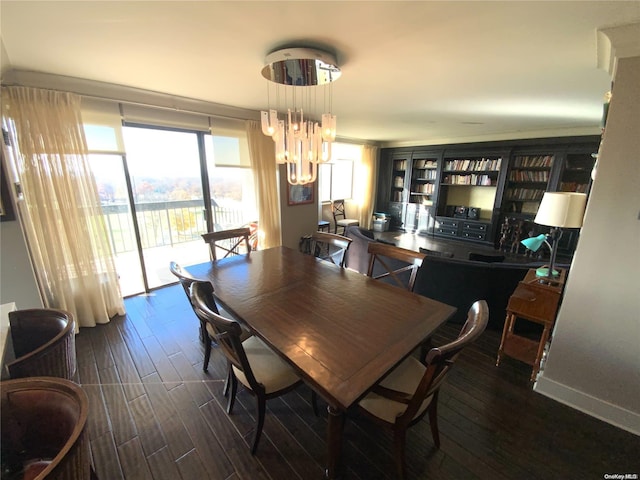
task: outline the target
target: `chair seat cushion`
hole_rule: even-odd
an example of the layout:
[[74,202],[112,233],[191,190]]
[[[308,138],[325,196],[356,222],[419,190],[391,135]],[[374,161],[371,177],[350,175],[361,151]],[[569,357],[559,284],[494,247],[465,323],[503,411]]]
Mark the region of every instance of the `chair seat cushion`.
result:
[[[249,363],[257,381],[263,385],[267,394],[287,388],[298,382],[300,378],[291,367],[269,348],[264,342],[254,335],[242,342]],[[234,372],[238,380],[247,388],[251,388],[243,372],[233,366]]]
[[[380,384],[381,386],[412,395],[417,388],[426,370],[425,366],[413,357],[409,357],[394,369]],[[381,396],[375,393],[370,393],[360,401],[359,406],[371,414],[389,423],[394,424],[398,415],[401,415],[406,409],[407,405]],[[416,417],[423,413],[431,401],[432,396],[428,396],[423,402],[416,415]]]
[[359,225],[359,221],[356,219],[342,219],[337,221],[337,225],[342,226],[357,226]]

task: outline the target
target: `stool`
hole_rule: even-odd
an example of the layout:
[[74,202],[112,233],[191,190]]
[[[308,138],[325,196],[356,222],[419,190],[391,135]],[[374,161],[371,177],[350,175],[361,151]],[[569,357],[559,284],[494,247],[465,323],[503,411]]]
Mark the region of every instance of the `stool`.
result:
[[318,222],[318,231],[323,231],[330,232],[330,222],[325,220],[321,220],[319,221]]

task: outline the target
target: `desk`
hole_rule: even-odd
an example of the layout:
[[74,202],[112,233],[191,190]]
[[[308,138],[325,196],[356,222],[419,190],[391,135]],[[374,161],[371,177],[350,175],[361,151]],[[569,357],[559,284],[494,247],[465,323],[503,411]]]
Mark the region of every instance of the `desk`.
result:
[[[545,346],[549,338],[555,319],[565,281],[565,270],[561,270],[560,275],[549,283],[543,283],[546,277],[536,277],[535,269],[531,269],[517,286],[508,303],[506,318],[496,363],[498,367],[503,354],[512,357],[533,366],[530,380],[534,382],[540,368],[540,364]],[[519,318],[543,325],[543,331],[538,341],[523,337],[514,333],[514,326],[517,318]]]
[[186,268],[193,276],[213,282],[217,300],[231,314],[238,318],[297,370],[306,383],[329,403],[327,443],[328,447],[327,478],[335,478],[338,472],[344,412],[362,398],[377,381],[414,350],[442,324],[456,312],[455,308],[336,266],[285,247],[250,252],[250,256],[237,256]]

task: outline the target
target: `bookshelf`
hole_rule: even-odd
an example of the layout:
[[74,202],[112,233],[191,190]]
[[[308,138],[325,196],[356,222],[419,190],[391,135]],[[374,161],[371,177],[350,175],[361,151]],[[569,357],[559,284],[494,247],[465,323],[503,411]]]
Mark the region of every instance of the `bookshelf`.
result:
[[506,215],[521,214],[525,216],[534,216],[537,211],[544,192],[549,189],[549,183],[552,177],[551,173],[555,159],[555,155],[551,154],[541,155],[515,155],[509,169],[503,200],[503,213]]

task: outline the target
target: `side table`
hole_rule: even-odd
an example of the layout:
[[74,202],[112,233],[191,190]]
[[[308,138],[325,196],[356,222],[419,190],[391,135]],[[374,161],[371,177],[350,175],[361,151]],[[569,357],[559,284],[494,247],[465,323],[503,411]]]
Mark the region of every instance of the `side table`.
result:
[[[503,354],[514,358],[533,366],[530,380],[534,381],[538,373],[545,346],[548,340],[554,323],[564,286],[566,274],[564,269],[560,270],[560,275],[549,281],[544,277],[537,277],[534,268],[527,272],[525,277],[518,285],[509,300],[506,313],[506,318],[496,362],[497,367],[500,363]],[[540,324],[543,326],[543,331],[538,341],[514,333],[516,318]]]

